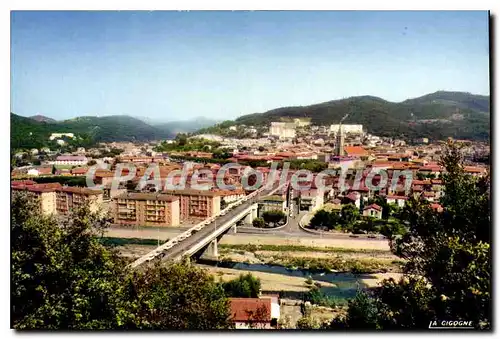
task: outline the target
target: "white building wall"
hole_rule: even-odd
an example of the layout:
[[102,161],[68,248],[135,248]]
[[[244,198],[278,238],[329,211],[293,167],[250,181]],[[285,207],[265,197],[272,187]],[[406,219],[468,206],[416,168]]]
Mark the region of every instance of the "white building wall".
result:
[[270,131],[269,129],[269,134],[273,136],[277,136],[282,139],[290,138],[294,138],[296,134],[295,129],[295,124],[293,123],[279,122],[271,122]]
[[[345,124],[347,125],[342,124],[342,132],[345,133],[362,134],[363,132],[363,125],[359,124]],[[340,124],[332,124],[330,127],[330,133],[337,133],[339,129]]]
[[35,169],[31,169],[27,171],[27,174],[30,175],[37,176],[39,175],[39,171]]

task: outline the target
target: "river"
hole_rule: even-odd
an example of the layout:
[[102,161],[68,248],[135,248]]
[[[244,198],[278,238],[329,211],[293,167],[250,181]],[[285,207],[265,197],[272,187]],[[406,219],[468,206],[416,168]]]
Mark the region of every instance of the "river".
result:
[[344,301],[355,296],[357,290],[370,287],[365,280],[379,279],[373,274],[356,274],[341,272],[317,271],[313,271],[305,269],[299,269],[287,268],[282,266],[265,264],[255,264],[232,262],[220,262],[205,260],[199,260],[198,264],[232,269],[237,270],[254,272],[271,273],[287,276],[303,278],[310,278],[316,281],[334,284],[334,287],[321,287],[321,291],[325,294],[336,299]]

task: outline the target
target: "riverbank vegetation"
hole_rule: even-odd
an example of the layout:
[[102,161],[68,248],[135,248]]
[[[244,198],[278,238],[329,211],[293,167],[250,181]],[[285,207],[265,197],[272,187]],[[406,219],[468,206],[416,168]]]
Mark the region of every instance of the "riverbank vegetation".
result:
[[273,251],[282,252],[286,251],[301,252],[314,252],[337,253],[358,253],[370,255],[377,254],[388,253],[388,251],[375,249],[350,248],[334,247],[318,247],[298,245],[283,245],[255,244],[219,244],[219,249],[230,249],[235,250],[252,252],[263,251]]
[[250,273],[245,274],[241,274],[238,278],[225,282],[220,282],[225,292],[226,296],[230,297],[251,298],[256,298],[259,296],[261,289],[261,281]]
[[235,262],[233,261],[256,263],[281,266],[293,269],[305,269],[319,272],[323,271],[360,273],[399,272],[404,262],[387,251],[339,248],[320,248],[303,246],[285,245],[235,245],[221,244],[219,250],[222,256],[220,260]]

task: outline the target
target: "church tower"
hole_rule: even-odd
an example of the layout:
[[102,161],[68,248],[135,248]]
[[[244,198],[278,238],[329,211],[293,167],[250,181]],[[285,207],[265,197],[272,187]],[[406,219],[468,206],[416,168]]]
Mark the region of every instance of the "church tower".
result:
[[339,129],[336,136],[336,144],[335,155],[339,156],[343,156],[344,154],[344,135],[342,131],[342,126],[340,123]]

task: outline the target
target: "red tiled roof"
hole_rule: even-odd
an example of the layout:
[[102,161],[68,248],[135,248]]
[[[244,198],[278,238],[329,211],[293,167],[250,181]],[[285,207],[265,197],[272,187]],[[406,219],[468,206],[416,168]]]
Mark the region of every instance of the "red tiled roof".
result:
[[364,156],[368,155],[368,153],[363,147],[359,146],[345,146],[344,149],[345,153],[349,156],[356,155],[360,156]]
[[52,167],[39,167],[35,169],[40,173],[38,174],[52,174]]
[[348,199],[353,200],[351,201],[356,201],[358,198],[358,194],[355,193],[357,192],[353,192],[349,193],[346,197]]
[[82,174],[82,175],[87,173],[88,169],[89,168],[83,167],[79,167],[81,168],[75,168],[71,170],[71,174]]
[[429,206],[433,209],[438,211],[442,210],[442,206],[440,204],[436,203],[433,203]]
[[238,321],[245,322],[250,320],[249,312],[256,314],[258,310],[265,307],[267,311],[263,320],[268,322],[271,321],[271,299],[269,298],[229,298],[230,303],[230,307],[231,317],[233,321]]
[[404,163],[400,163],[402,164],[394,164],[392,165],[393,169],[401,170],[403,169],[407,169],[408,165]]
[[481,173],[486,172],[486,169],[484,168],[472,166],[465,166],[464,169],[465,172],[472,173]]
[[102,194],[102,191],[100,190],[88,189],[90,188],[74,187],[65,186],[60,188],[59,187],[58,191],[70,193],[73,193],[85,195],[97,195]]
[[41,193],[54,192],[62,187],[60,183],[48,183],[44,184],[22,184],[12,185],[11,188],[17,190],[26,190],[32,192],[37,192]]
[[370,209],[374,209],[378,211],[381,211],[382,209],[379,205],[375,204],[371,204],[371,205],[365,207],[364,210]]
[[425,171],[438,172],[442,170],[440,166],[432,166],[424,165],[426,166],[422,166],[418,169],[421,171]]
[[286,158],[295,156],[295,153],[289,152],[278,152],[280,153],[276,153],[275,156],[282,157],[286,157]]
[[393,199],[406,200],[409,198],[405,196],[388,195],[387,195],[386,198],[389,199]]
[[30,180],[16,180],[11,182],[11,186],[29,185],[37,184],[35,183],[37,182]]
[[388,153],[387,156],[389,158],[407,158],[411,157],[411,156],[405,153]]
[[114,175],[115,174],[111,171],[105,170],[96,170],[95,175],[95,177],[102,177],[100,178],[107,177],[113,177]]

